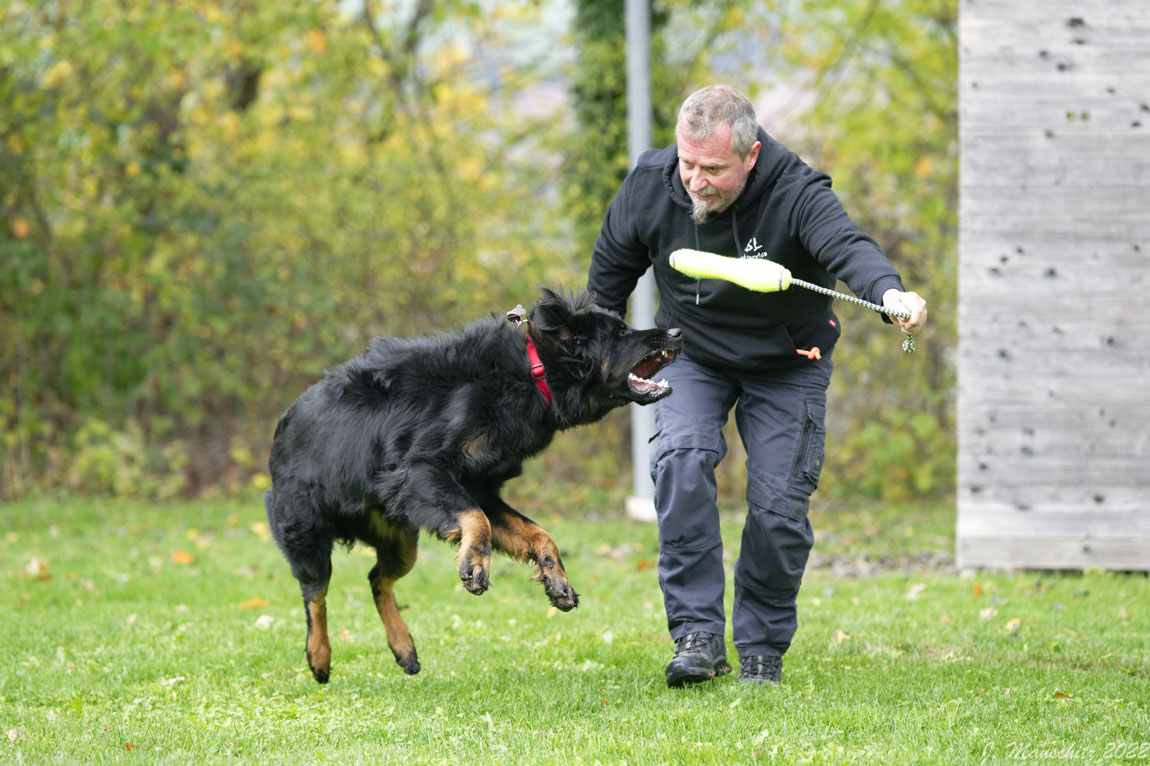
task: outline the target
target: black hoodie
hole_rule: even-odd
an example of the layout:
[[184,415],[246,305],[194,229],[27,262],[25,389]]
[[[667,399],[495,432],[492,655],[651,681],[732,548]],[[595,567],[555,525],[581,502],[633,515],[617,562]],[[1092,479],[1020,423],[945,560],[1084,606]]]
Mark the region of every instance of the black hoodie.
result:
[[679,175],[676,145],[644,153],[607,210],[591,263],[587,286],[602,307],[624,314],[627,300],[640,276],[652,265],[661,300],[655,323],[662,327],[679,327],[684,331],[685,353],[700,363],[731,371],[759,372],[807,362],[796,350],[816,346],[827,355],[841,334],[829,297],[796,286],[779,293],[756,293],[724,280],[696,280],[673,270],[667,261],[671,252],[685,247],[727,256],[766,258],[788,268],[793,277],[832,289],[839,278],[860,298],[881,305],[883,292],[891,288],[904,290],[899,275],[876,242],[857,228],[831,189],[831,178],[811,167],[760,128],[757,138],[763,146],[742,193],[731,206],[697,226],[691,219],[692,203]]

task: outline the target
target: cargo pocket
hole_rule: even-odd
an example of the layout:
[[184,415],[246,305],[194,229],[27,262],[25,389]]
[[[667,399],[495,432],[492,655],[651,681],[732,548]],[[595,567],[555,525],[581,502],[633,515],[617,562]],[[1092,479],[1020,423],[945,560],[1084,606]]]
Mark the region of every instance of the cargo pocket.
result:
[[805,400],[805,413],[797,452],[794,459],[791,477],[809,496],[818,486],[825,455],[825,399],[818,395],[808,395]]

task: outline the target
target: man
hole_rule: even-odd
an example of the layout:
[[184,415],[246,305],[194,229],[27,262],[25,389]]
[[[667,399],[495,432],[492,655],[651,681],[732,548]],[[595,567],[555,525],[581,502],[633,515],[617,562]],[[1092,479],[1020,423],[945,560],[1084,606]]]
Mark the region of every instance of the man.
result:
[[661,298],[656,324],[683,329],[685,344],[681,357],[664,372],[675,393],[656,405],[657,443],[651,465],[660,538],[659,579],[675,653],[665,672],[669,686],[700,682],[731,671],[725,651],[724,576],[714,469],[727,452],[722,430],[732,407],[747,454],[747,515],[734,576],[733,636],[743,681],[778,684],[784,656],[797,629],[796,598],[814,536],[806,514],[823,464],[825,397],[833,366],[830,355],[841,332],[828,296],[797,288],[774,294],[755,293],[728,282],[688,278],[669,267],[668,254],[682,247],[734,257],[767,258],[786,267],[796,278],[833,288],[839,278],[860,298],[911,314],[897,325],[912,334],[926,322],[926,303],[917,294],[905,291],[898,274],[874,239],[859,231],[831,190],[830,177],[810,168],[758,126],[750,101],[727,86],[710,86],[689,96],[680,109],[674,145],[643,154],[606,212],[589,271],[588,287],[603,306],[623,314],[637,279],[651,266]]

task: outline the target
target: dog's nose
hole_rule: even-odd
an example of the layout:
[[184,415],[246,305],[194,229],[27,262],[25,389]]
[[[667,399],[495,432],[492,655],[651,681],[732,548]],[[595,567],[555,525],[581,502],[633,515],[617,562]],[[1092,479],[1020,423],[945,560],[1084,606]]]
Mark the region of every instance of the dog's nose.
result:
[[670,337],[676,339],[680,338],[682,335],[682,331],[678,328],[671,328],[666,330],[666,334]]

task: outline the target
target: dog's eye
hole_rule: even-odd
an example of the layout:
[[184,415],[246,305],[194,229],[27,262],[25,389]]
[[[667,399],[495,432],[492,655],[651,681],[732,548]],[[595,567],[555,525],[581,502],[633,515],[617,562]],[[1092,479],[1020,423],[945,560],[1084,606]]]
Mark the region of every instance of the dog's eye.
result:
[[617,332],[618,337],[624,337],[630,334],[630,330],[626,327],[621,327]]

